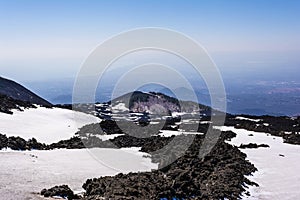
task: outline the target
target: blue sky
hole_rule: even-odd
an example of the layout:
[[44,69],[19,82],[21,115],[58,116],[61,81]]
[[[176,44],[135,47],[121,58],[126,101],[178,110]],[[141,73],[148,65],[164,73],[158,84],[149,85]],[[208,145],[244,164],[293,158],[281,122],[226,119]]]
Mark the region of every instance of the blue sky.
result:
[[0,75],[20,81],[59,78],[75,76],[85,58],[95,47],[106,39],[120,32],[140,27],[159,27],[177,30],[193,38],[205,47],[211,55],[224,74],[235,71],[241,72],[265,70],[270,70],[279,75],[284,71],[292,76],[299,72],[300,38],[300,1],[294,0],[287,1],[283,0],[240,0],[174,1],[145,0],[99,1],[54,1],[26,1],[2,0],[0,4]]

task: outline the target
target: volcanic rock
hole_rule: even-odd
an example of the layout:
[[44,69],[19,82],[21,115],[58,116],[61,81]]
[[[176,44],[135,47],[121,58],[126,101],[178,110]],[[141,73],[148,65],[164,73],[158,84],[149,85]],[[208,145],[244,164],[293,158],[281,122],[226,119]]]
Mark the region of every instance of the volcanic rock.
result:
[[45,197],[52,197],[59,196],[57,197],[67,198],[69,200],[80,199],[80,197],[74,194],[74,192],[68,187],[70,186],[65,185],[61,185],[59,186],[55,186],[49,189],[44,189],[41,191],[41,195],[43,195]]

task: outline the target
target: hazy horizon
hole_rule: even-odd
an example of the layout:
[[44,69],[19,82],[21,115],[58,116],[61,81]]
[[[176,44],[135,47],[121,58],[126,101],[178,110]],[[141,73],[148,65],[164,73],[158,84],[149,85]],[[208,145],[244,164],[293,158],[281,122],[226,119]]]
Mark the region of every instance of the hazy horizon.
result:
[[[204,47],[219,70],[223,79],[228,98],[229,108],[240,107],[249,107],[255,110],[268,107],[272,103],[269,113],[300,113],[297,109],[299,102],[300,81],[298,77],[300,73],[300,11],[300,2],[275,0],[265,1],[254,0],[240,1],[236,0],[230,1],[215,0],[211,1],[133,1],[39,1],[35,0],[23,1],[12,1],[0,1],[0,24],[3,28],[0,33],[0,76],[14,80],[18,82],[51,101],[57,102],[62,97],[69,99],[72,92],[72,85],[84,61],[97,46],[108,39],[122,32],[143,27],[158,27],[177,31],[186,35]],[[119,77],[135,65],[148,62],[166,63],[190,78],[195,86],[200,84],[201,78],[192,79],[193,71],[189,65],[172,56],[148,52],[139,54],[131,54],[121,61],[114,63],[108,75],[104,76],[104,87],[107,91],[117,81]],[[258,98],[258,102],[254,102],[254,98]],[[237,106],[237,99],[241,104]],[[277,104],[273,105],[274,100]]]
[[278,0],[264,1],[204,1],[112,1],[30,1],[0,1],[0,24],[3,28],[0,33],[0,61],[1,75],[22,82],[40,80],[62,79],[68,77],[75,77],[85,59],[94,48],[112,36],[121,32],[141,27],[158,27],[170,29],[181,32],[194,39],[206,49],[225,77],[230,73],[234,78],[240,75],[251,77],[259,76],[266,79],[270,79],[270,75],[277,80],[297,79],[295,74],[299,74],[300,32],[299,17],[300,1],[282,1]]

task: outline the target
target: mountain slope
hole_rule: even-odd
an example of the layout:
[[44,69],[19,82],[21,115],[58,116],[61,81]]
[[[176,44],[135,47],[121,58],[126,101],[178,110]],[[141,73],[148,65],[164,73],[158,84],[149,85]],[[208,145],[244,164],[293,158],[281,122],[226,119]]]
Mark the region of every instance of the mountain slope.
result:
[[11,80],[0,77],[0,94],[4,95],[13,99],[31,103],[33,104],[37,104],[45,106],[51,106],[51,103],[50,103],[44,99],[35,94],[21,85]]

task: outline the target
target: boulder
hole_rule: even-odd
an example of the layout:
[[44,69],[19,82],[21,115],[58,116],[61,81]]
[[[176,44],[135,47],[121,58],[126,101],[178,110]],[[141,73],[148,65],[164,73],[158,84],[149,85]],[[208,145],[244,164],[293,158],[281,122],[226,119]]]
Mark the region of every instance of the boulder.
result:
[[70,189],[68,185],[61,185],[59,186],[55,186],[49,189],[44,189],[41,191],[41,195],[43,195],[45,197],[52,197],[59,196],[57,197],[67,198],[69,200],[80,199],[80,197],[74,194],[74,192]]

